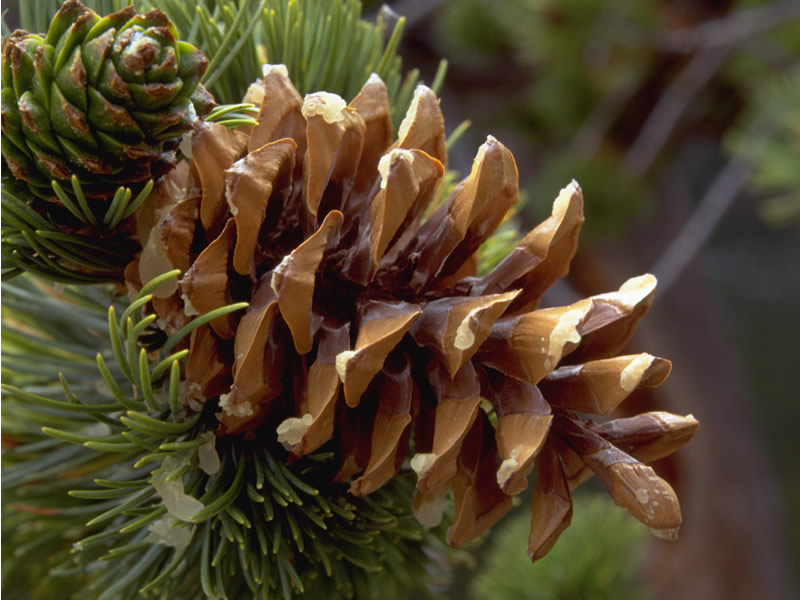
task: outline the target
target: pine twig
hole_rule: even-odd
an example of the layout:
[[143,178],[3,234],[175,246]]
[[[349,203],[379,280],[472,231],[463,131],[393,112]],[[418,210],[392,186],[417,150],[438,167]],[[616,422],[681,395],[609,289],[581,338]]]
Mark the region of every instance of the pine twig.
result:
[[705,22],[689,28],[674,29],[665,33],[657,45],[661,49],[672,52],[689,53],[701,49],[715,48],[737,44],[748,38],[762,33],[774,27],[784,25],[794,20],[800,19],[800,3],[795,0],[783,0],[735,12],[727,16]]
[[634,175],[641,175],[652,165],[668,138],[671,132],[694,97],[709,81],[719,69],[730,52],[730,47],[706,50],[696,55],[676,77],[661,97],[647,119],[638,137],[630,147],[623,161],[624,166]]
[[706,192],[696,209],[679,232],[652,267],[651,272],[658,278],[660,294],[665,294],[676,281],[686,267],[699,252],[716,228],[721,219],[737,197],[746,183],[753,168],[750,163],[734,158],[722,169]]

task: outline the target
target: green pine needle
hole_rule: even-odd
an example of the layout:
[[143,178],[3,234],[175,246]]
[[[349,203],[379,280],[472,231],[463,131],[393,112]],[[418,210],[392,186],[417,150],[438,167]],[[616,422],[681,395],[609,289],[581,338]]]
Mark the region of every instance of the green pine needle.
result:
[[[99,283],[120,280],[122,271],[138,247],[137,243],[123,236],[111,234],[122,220],[130,216],[146,199],[154,187],[151,180],[134,199],[129,188],[119,187],[104,217],[94,214],[83,193],[81,183],[73,176],[71,194],[54,180],[51,187],[65,207],[64,214],[58,215],[58,207],[52,205],[40,210],[31,209],[30,202],[37,202],[20,182],[4,178],[2,193],[2,257],[7,266],[12,265],[18,270],[10,276],[28,271],[47,279],[67,283]],[[71,232],[64,231],[64,223],[73,223]]]
[[[187,352],[171,354],[164,347],[149,355],[135,343],[153,317],[148,313],[152,290],[177,272],[171,272],[147,284],[128,307],[111,307],[105,320],[102,288],[54,288],[22,278],[4,285],[3,422],[4,437],[3,504],[4,584],[10,593],[34,598],[90,597],[104,599],[150,597],[194,599],[201,596],[238,598],[291,597],[305,590],[317,597],[386,597],[392,589],[417,588],[424,582],[429,552],[442,545],[416,523],[409,508],[414,476],[401,474],[367,499],[349,496],[346,484],[331,484],[332,453],[324,450],[286,466],[286,452],[275,442],[238,436],[215,438],[215,405],[189,416],[180,400],[180,364]],[[216,472],[205,463],[214,452],[221,460]],[[99,373],[91,356],[98,351]],[[47,565],[45,576],[33,565]]]
[[521,511],[501,524],[470,588],[470,599],[514,600],[525,598],[531,600],[558,600],[592,598],[613,598],[617,600],[639,600],[650,597],[641,577],[641,562],[630,558],[642,555],[648,533],[639,523],[604,495],[578,494],[573,499],[575,504],[573,522],[547,556],[532,564],[525,551],[530,524],[528,512]]
[[760,213],[765,222],[775,227],[790,225],[800,226],[800,171],[796,168],[797,157],[800,152],[800,68],[795,68],[784,77],[775,79],[765,86],[758,88],[749,108],[740,120],[738,126],[727,136],[726,144],[731,154],[753,165],[754,169],[750,184],[752,189],[765,197],[760,206]]

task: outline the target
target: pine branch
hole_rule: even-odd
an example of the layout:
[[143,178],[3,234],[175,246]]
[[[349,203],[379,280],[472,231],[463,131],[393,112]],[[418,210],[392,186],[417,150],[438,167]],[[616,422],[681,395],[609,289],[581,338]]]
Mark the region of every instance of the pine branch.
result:
[[[168,352],[190,329],[175,333],[156,356],[137,345],[154,317],[146,316],[152,290],[175,272],[149,282],[131,305],[108,310],[109,342],[100,332],[104,322],[100,290],[65,288],[60,297],[53,289],[22,278],[4,286],[3,426],[5,443],[9,446],[3,471],[4,542],[10,550],[4,563],[7,590],[27,589],[31,563],[45,561],[49,569],[37,591],[59,586],[56,597],[64,597],[66,576],[101,600],[136,597],[145,592],[172,598],[256,595],[291,597],[305,589],[323,597],[384,596],[395,586],[414,588],[422,582],[431,539],[412,518],[407,503],[414,482],[402,475],[368,498],[351,497],[345,484],[330,484],[328,470],[332,453],[322,450],[288,467],[282,448],[242,439],[216,439],[211,429],[213,406],[196,413],[179,401],[180,365],[187,351]],[[234,304],[207,316],[213,317],[242,307]],[[24,525],[36,517],[35,531]],[[203,319],[194,320],[191,329],[202,324]]]
[[716,228],[718,224],[745,185],[752,170],[752,165],[734,158],[719,173],[700,201],[697,208],[687,221],[677,236],[673,239],[650,270],[659,279],[660,293],[665,294],[677,280],[685,268],[699,252]]

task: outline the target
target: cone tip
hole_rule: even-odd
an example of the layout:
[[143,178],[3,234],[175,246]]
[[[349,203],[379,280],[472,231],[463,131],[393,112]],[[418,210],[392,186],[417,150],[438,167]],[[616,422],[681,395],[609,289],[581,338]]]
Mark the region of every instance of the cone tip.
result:
[[284,64],[263,64],[262,67],[262,73],[264,77],[266,77],[274,72],[278,75],[283,77],[288,78],[288,67]]
[[322,91],[320,92],[310,93],[305,96],[301,111],[304,118],[308,119],[313,116],[321,116],[326,123],[332,124],[344,120],[344,111],[346,110],[347,104],[345,100],[337,94]]

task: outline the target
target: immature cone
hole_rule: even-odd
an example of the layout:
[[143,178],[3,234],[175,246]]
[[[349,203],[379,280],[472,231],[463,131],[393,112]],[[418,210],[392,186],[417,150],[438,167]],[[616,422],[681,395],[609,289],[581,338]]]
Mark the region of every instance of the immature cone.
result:
[[160,9],[139,15],[131,5],[102,19],[77,0],[69,0],[58,10],[45,37],[18,30],[3,42],[2,76],[2,154],[11,174],[27,183],[35,195],[55,200],[50,184],[52,180],[65,181],[77,174],[88,196],[107,198],[121,185],[135,188],[173,168],[179,138],[213,102],[199,83],[208,63],[204,55],[191,45],[177,40],[177,31]]
[[[191,411],[218,400],[218,436],[242,433],[281,442],[294,457],[305,456],[333,438],[340,464],[335,480],[351,482],[351,494],[369,494],[394,476],[406,459],[412,434],[415,451],[410,464],[419,476],[413,505],[419,520],[430,527],[440,520],[446,491],[454,489],[455,519],[447,537],[454,546],[480,535],[511,507],[511,497],[524,489],[535,462],[538,466],[529,552],[534,559],[544,554],[568,523],[571,513],[570,489],[589,472],[597,473],[618,502],[663,537],[672,537],[682,518],[671,487],[638,461],[663,457],[688,441],[698,424],[692,418],[656,413],[600,425],[583,422],[575,411],[607,414],[637,387],[659,385],[669,373],[670,362],[645,354],[618,356],[652,302],[655,279],[649,274],[629,280],[618,291],[588,298],[569,306],[537,309],[544,290],[567,272],[583,219],[581,189],[573,182],[558,194],[551,216],[537,227],[488,275],[475,276],[476,254],[518,199],[518,173],[511,153],[492,136],[479,150],[471,172],[443,205],[425,217],[446,160],[444,123],[435,94],[421,85],[393,143],[385,85],[373,75],[350,105],[334,94],[316,93],[302,99],[291,85],[284,66],[266,67],[259,125],[245,133],[205,123],[194,128],[191,167],[170,175],[162,185],[144,252],[125,272],[132,286],[175,267],[185,272],[179,283],[157,289],[154,306],[167,329],[180,327],[193,317],[243,299],[251,303],[243,316],[229,313],[194,331],[189,346],[185,403]],[[497,418],[496,426],[481,405],[485,397]]]

